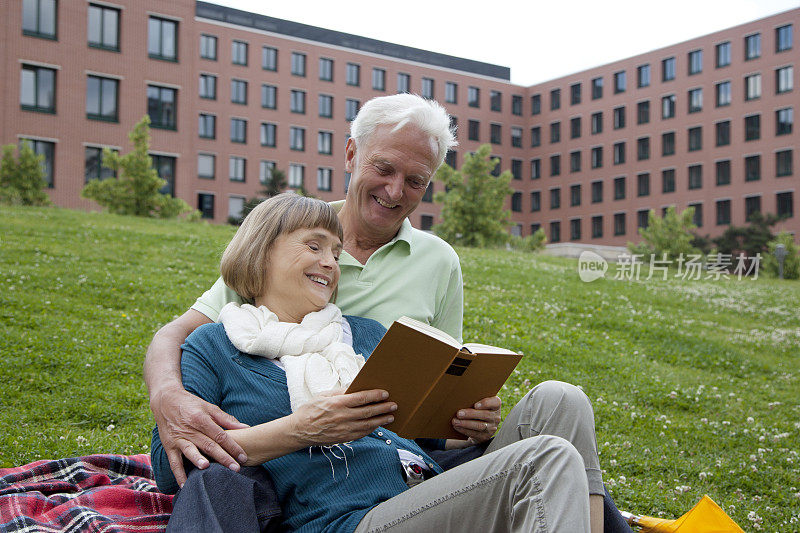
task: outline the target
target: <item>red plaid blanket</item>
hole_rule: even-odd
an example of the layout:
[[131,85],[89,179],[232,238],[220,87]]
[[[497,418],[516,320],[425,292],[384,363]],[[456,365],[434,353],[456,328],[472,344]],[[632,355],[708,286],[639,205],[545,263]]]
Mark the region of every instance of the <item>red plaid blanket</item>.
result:
[[23,466],[0,470],[0,532],[63,532],[94,531],[107,533],[126,532],[146,533],[164,531],[172,509],[172,497],[159,493],[153,479],[149,455],[122,456],[114,455],[93,455],[83,457],[46,461],[39,461]]

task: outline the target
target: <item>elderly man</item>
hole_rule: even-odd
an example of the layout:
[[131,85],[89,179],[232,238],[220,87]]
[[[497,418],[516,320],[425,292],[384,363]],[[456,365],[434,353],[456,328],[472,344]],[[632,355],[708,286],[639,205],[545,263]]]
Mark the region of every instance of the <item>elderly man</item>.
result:
[[[447,150],[456,144],[446,111],[438,104],[408,93],[376,98],[366,103],[351,125],[351,136],[345,148],[345,169],[353,175],[345,201],[335,203],[344,232],[344,250],[340,259],[341,273],[337,303],[345,313],[375,319],[387,327],[402,314],[426,322],[460,339],[463,310],[462,277],[457,255],[443,240],[413,228],[406,217],[418,206],[436,169],[442,164]],[[175,477],[180,484],[186,479],[182,455],[202,470],[210,464],[206,456],[235,471],[246,458],[242,449],[222,430],[243,427],[232,416],[186,392],[180,382],[180,345],[199,325],[216,320],[220,310],[228,301],[243,301],[219,280],[185,314],[160,329],[148,349],[144,370],[154,416]],[[542,433],[560,435],[574,444],[584,459],[589,482],[593,531],[601,531],[603,517],[601,477],[594,438],[593,415],[584,394],[570,385],[551,382],[527,397],[509,416],[519,429],[517,439]],[[500,423],[500,399],[494,396],[458,412],[452,423],[466,440],[441,442],[439,447],[458,448],[489,442]],[[495,439],[489,450],[505,445]]]

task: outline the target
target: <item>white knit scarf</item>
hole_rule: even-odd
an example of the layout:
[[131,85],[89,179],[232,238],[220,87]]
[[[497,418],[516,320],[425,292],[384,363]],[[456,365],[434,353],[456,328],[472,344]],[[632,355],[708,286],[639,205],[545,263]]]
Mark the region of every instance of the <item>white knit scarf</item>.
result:
[[264,306],[256,307],[252,305],[229,303],[220,312],[219,319],[233,345],[242,352],[272,359],[278,358],[284,366],[291,406],[293,412],[319,394],[336,388],[349,386],[365,362],[363,356],[355,353],[351,346],[342,342],[343,333],[341,309],[329,303],[322,310],[307,314],[300,323],[281,322],[276,315]]

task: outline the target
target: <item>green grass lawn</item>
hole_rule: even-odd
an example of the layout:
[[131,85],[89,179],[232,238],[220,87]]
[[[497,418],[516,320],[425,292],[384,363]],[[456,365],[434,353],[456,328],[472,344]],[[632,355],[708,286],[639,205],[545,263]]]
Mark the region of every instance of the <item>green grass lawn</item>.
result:
[[[460,249],[465,281],[465,339],[506,346],[526,356],[501,394],[506,406],[512,406],[531,385],[550,378],[579,384],[593,401],[605,480],[621,508],[671,518],[688,510],[706,492],[746,530],[800,531],[800,283],[765,279],[706,281],[579,281],[576,261],[514,252]],[[148,450],[152,421],[140,369],[147,344],[158,327],[184,311],[217,277],[217,260],[233,228],[149,220],[65,210],[2,207],[0,219],[0,466],[12,466],[36,460],[98,453],[138,454]]]

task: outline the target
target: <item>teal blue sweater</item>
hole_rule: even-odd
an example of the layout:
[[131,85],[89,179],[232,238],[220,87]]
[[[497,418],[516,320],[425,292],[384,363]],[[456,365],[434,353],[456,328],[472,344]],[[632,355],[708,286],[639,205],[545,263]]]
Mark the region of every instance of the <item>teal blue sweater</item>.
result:
[[[363,517],[372,507],[406,490],[397,448],[405,449],[424,457],[437,473],[442,469],[411,440],[405,439],[382,427],[370,434],[337,450],[323,450],[319,447],[306,448],[262,464],[272,477],[284,514],[284,522],[291,530],[303,532],[352,532]],[[268,359],[239,352],[230,342],[221,324],[209,324],[200,327],[186,339],[181,360],[183,382],[188,391],[220,407],[241,421],[252,426],[292,414],[284,371]],[[377,322],[369,319],[347,316],[351,326],[354,351],[368,357],[386,330]],[[174,493],[178,489],[156,429],[154,430],[151,451],[153,470],[159,489],[167,493]],[[347,460],[333,458],[333,453]]]

